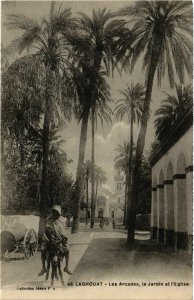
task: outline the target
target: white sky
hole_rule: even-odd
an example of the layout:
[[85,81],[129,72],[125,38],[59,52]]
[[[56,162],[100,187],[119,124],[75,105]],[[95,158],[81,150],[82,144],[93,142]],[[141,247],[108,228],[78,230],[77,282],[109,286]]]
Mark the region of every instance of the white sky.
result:
[[[101,128],[100,121],[97,129],[95,143],[95,163],[103,167],[106,172],[108,181],[107,183],[113,190],[114,174],[114,158],[116,154],[115,149],[118,144],[122,144],[129,136],[129,127],[126,120],[119,122],[113,118],[112,124],[108,126],[104,123],[104,128]],[[29,17],[34,18],[40,21],[42,16],[49,16],[50,2],[48,1],[5,1],[2,5],[1,14],[2,26],[1,41],[5,47],[15,38],[20,34],[19,32],[7,30],[4,25],[7,14],[24,14]],[[83,12],[89,15],[91,15],[93,9],[106,8],[114,11],[126,6],[130,5],[134,2],[126,1],[64,1],[61,7],[71,7],[73,16],[78,12]],[[77,164],[80,129],[76,121],[72,119],[68,126],[62,131],[62,135],[66,142],[64,147],[70,159],[71,157],[74,161],[68,171],[75,176]],[[114,73],[114,78],[110,78],[111,93],[114,100],[115,101],[119,99],[119,95],[118,90],[125,88],[126,84],[135,83],[139,82],[143,84],[145,79],[144,73],[141,68],[141,61],[136,66],[132,74],[123,72],[122,79],[118,73]],[[161,92],[163,91],[171,93],[168,82],[165,78],[160,89],[157,87],[156,80],[154,82],[151,107],[152,115],[149,121],[146,139],[146,148],[147,150],[154,139],[153,119],[153,114],[160,104],[161,100],[165,98],[165,95]],[[86,150],[86,159],[91,159],[91,127],[89,124],[88,131],[88,138]],[[134,129],[134,135],[136,141],[138,133],[138,128],[135,124]],[[61,2],[57,1],[56,7],[60,5]]]

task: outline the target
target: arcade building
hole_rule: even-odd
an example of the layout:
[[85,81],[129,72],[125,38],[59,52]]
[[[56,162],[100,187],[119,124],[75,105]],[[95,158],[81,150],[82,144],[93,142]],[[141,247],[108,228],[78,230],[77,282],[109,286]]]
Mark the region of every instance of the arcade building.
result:
[[193,213],[192,206],[193,155],[192,157],[193,150],[192,146],[193,136],[193,122],[192,107],[186,111],[186,112],[182,119],[172,127],[169,133],[161,143],[152,156],[150,161],[152,169],[152,194],[151,217],[151,229],[152,239],[167,246],[177,249],[186,249],[191,255],[192,251],[193,232],[192,231],[192,217]]

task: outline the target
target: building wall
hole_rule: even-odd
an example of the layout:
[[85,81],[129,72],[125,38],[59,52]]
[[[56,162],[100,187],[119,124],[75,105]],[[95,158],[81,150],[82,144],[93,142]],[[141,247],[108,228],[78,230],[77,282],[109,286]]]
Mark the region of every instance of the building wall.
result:
[[191,252],[192,238],[192,172],[193,168],[192,157],[192,127],[157,161],[157,162],[152,168],[152,213],[151,217],[152,235],[153,239],[156,239],[160,242],[164,243],[168,246],[171,246],[177,248],[187,248]]
[[116,174],[114,178],[115,189],[114,187],[115,192],[111,197],[109,203],[109,219],[112,219],[113,215],[116,222],[121,223],[119,222],[123,222],[124,214],[124,184],[123,184],[125,180],[124,176],[119,174]]
[[99,212],[102,211],[103,213],[103,217],[105,218],[109,218],[109,197],[104,195],[100,195],[97,200],[95,213],[95,217],[98,218],[99,216]]

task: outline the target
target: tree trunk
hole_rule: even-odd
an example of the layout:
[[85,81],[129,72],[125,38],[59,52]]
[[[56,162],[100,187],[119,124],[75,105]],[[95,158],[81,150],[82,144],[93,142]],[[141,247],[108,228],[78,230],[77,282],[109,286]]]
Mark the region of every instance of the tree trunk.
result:
[[128,171],[128,180],[127,197],[127,220],[126,225],[128,229],[129,223],[130,212],[131,204],[131,194],[132,176],[132,170],[133,152],[133,119],[134,121],[133,112],[133,105],[131,100],[131,110],[130,127],[130,139],[129,146],[130,146],[129,150],[129,154]]
[[96,207],[97,200],[98,192],[98,179],[96,182],[96,188],[95,195],[94,208],[94,215],[95,217]]
[[96,206],[98,193],[98,180],[96,181],[96,185],[95,198],[95,208]]
[[4,169],[5,163],[5,154],[4,156],[5,152],[5,139],[3,133],[2,135],[2,130],[1,133],[1,171],[3,167]]
[[94,184],[95,184],[94,180],[95,182],[94,165],[95,167],[94,156],[94,135],[95,117],[94,115],[95,111],[95,107],[93,107],[92,110],[92,149],[91,166],[91,219],[90,228],[92,228],[94,227],[95,209],[95,198],[94,200],[95,193],[94,188],[95,190]]
[[49,196],[49,192],[48,173],[48,169],[49,149],[49,127],[50,123],[49,118],[49,114],[48,109],[47,109],[44,116],[43,133],[42,150],[43,154],[42,165],[42,178],[40,190],[41,197],[40,206],[40,213],[41,217],[45,218],[48,212]]
[[43,155],[42,164],[42,178],[40,190],[41,197],[40,204],[40,214],[44,219],[48,213],[50,208],[49,207],[49,182],[48,173],[49,165],[48,167],[49,161],[49,136],[50,130],[51,112],[52,102],[55,95],[56,90],[55,87],[55,72],[51,70],[49,66],[48,65],[46,72],[46,81],[45,102],[45,108],[44,117],[42,143],[42,157]]
[[78,232],[79,228],[80,210],[80,205],[82,193],[82,184],[83,178],[82,173],[85,154],[85,150],[87,137],[87,129],[88,125],[89,111],[84,114],[82,121],[80,137],[79,150],[79,154],[77,171],[76,178],[74,193],[74,204],[73,219],[72,228],[71,232],[74,233]]
[[134,242],[135,229],[136,217],[137,203],[139,188],[139,169],[140,171],[142,157],[145,144],[145,139],[149,114],[150,106],[152,91],[154,77],[158,62],[160,56],[161,46],[161,37],[155,36],[154,45],[152,51],[151,58],[151,62],[149,68],[147,82],[146,92],[143,110],[141,121],[141,126],[138,138],[136,152],[135,165],[133,171],[132,183],[131,200],[131,204],[129,209],[128,228],[128,235],[127,239],[128,243]]
[[[91,73],[90,76],[90,83],[85,92],[86,102],[87,104],[87,108],[82,120],[82,125],[80,137],[79,156],[78,161],[78,165],[76,177],[75,190],[75,206],[73,214],[72,233],[78,232],[79,228],[80,206],[81,196],[82,180],[83,182],[82,175],[83,164],[84,162],[85,150],[87,135],[87,130],[90,108],[95,106],[94,105],[96,100],[96,75],[99,72],[102,59],[102,53],[98,51],[96,51],[96,55],[94,59],[94,66],[95,74]],[[88,74],[88,71],[86,67],[86,74]],[[87,101],[91,101],[90,103]],[[92,220],[92,215],[91,218]]]
[[96,41],[96,46],[94,60],[94,67],[95,73],[93,74],[91,74],[91,93],[92,113],[92,150],[91,169],[91,219],[90,228],[93,228],[94,226],[95,210],[95,193],[94,188],[95,190],[94,183],[94,168],[95,164],[94,159],[94,142],[95,136],[94,136],[95,116],[95,111],[96,107],[95,106],[97,98],[97,93],[96,80],[99,73],[102,60],[102,51],[99,46],[99,41]]
[[129,185],[128,178],[128,168],[127,168],[126,172],[126,176],[125,191],[125,196],[124,211],[124,217],[123,224],[127,230],[127,210],[128,194],[128,183]]
[[86,201],[87,205],[86,210],[86,226],[88,223],[88,171],[87,169],[86,180]]
[[19,145],[20,159],[20,165],[23,169],[25,156],[24,153],[24,145],[22,139],[19,139]]

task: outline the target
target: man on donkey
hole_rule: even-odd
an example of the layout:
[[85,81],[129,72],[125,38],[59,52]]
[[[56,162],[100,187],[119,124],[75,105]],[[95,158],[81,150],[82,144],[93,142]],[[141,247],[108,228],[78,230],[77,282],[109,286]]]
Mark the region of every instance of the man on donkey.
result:
[[62,261],[65,256],[65,260],[66,264],[64,270],[65,273],[66,271],[69,275],[73,273],[69,270],[69,246],[67,242],[68,238],[67,238],[65,233],[66,227],[66,222],[65,218],[61,215],[61,207],[58,205],[54,205],[52,208],[52,212],[47,219],[47,221],[44,234],[43,235],[41,249],[41,253],[42,269],[38,275],[38,276],[42,276],[43,274],[47,272],[46,265],[47,252],[49,251],[49,246],[52,245],[56,245],[58,248],[60,253],[61,259]]

